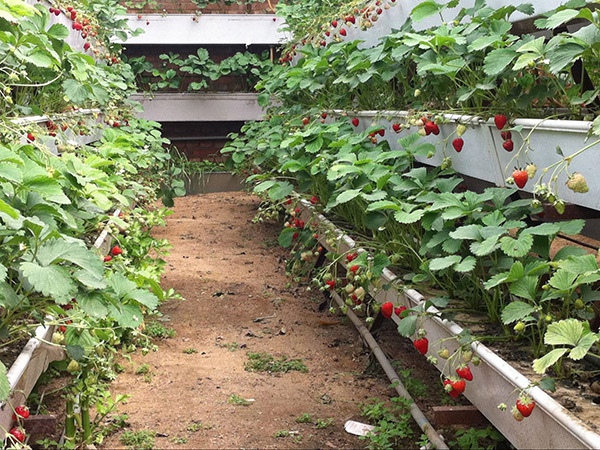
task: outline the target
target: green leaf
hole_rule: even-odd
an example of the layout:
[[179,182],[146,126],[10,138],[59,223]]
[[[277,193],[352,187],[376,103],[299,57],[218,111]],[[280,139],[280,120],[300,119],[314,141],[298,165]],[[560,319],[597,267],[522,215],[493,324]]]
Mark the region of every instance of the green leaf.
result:
[[561,226],[559,224],[555,223],[546,222],[539,225],[527,228],[523,230],[521,234],[529,234],[541,236],[552,236],[557,234],[561,230]]
[[388,257],[384,254],[377,254],[374,258],[371,268],[371,272],[375,277],[379,277],[383,274],[383,270],[390,265],[390,261]]
[[560,227],[560,232],[567,235],[575,235],[581,233],[585,225],[585,220],[581,219],[572,220],[563,222],[557,222]]
[[588,272],[594,272],[598,271],[598,264],[595,255],[588,254],[581,256],[572,256],[567,259],[560,262],[560,269],[564,270],[571,273],[579,275],[584,274]]
[[358,196],[361,192],[361,190],[359,189],[348,189],[338,194],[333,203],[336,205],[342,204],[352,200]]
[[68,28],[64,25],[63,24],[55,23],[48,29],[46,33],[47,33],[49,37],[59,40],[63,40],[67,38],[69,36],[69,32]]
[[11,389],[9,381],[7,377],[7,369],[5,365],[0,361],[0,401],[5,401],[8,399]]
[[544,19],[537,19],[534,23],[536,27],[543,29],[553,29],[574,18],[578,15],[579,11],[572,9],[566,9],[561,11],[556,12],[549,17]]
[[63,305],[69,303],[75,293],[76,289],[69,271],[65,267],[54,265],[45,267],[31,262],[24,262],[19,266],[19,270],[24,278],[29,282],[34,290],[44,295],[52,298],[59,304]]
[[129,303],[130,304],[116,305],[111,305],[110,310],[110,316],[115,318],[119,325],[126,328],[131,328],[133,329],[139,327],[142,322],[143,318],[143,314],[141,310],[137,305]]
[[417,325],[418,316],[414,314],[411,314],[401,320],[397,328],[399,334],[404,337],[409,337],[415,334]]
[[450,267],[460,262],[462,259],[460,255],[449,255],[449,256],[432,259],[429,263],[429,269],[433,271],[437,271],[445,269]]
[[418,221],[424,216],[425,210],[421,209],[416,209],[415,211],[407,212],[402,210],[394,212],[394,218],[397,222],[405,224],[409,224],[414,223]]
[[521,321],[535,312],[535,308],[531,305],[527,303],[520,301],[513,301],[506,306],[503,310],[501,314],[501,319],[503,324],[510,324],[514,322]]
[[278,241],[279,245],[284,248],[289,248],[291,245],[293,240],[293,236],[296,231],[294,228],[284,228],[281,232],[279,236]]
[[[544,343],[548,345],[567,345],[575,347],[581,343],[583,337],[591,335],[593,339],[592,344],[598,339],[598,336],[590,331],[588,324],[576,319],[570,318],[549,324],[546,332],[544,336]],[[589,340],[587,339],[583,342],[584,346],[588,344]]]
[[20,301],[19,297],[11,285],[3,281],[4,282],[0,282],[0,305],[4,308],[12,308],[18,305]]
[[568,258],[572,256],[583,256],[589,254],[584,248],[572,246],[565,246],[558,250],[554,256],[553,261],[560,261]]
[[314,153],[318,152],[322,148],[324,141],[322,137],[318,136],[316,139],[306,145],[306,151],[309,153]]
[[501,236],[492,236],[488,238],[481,242],[474,242],[470,244],[470,249],[473,254],[477,256],[484,256],[489,254],[496,250],[499,246],[498,241]]
[[60,239],[52,239],[45,242],[37,251],[36,256],[41,265],[46,266],[65,262],[69,262],[78,266],[91,274],[98,280],[102,279],[104,268],[102,262],[95,253],[89,250],[82,241],[67,241]]
[[454,239],[471,240],[477,240],[481,238],[480,231],[480,225],[470,224],[472,225],[467,225],[459,227],[455,231],[450,232],[450,236]]
[[291,183],[285,182],[279,182],[274,186],[270,188],[268,192],[271,199],[275,201],[282,200],[292,194],[294,187]]
[[78,305],[85,313],[91,317],[95,318],[100,319],[106,318],[108,314],[108,307],[106,301],[103,296],[101,292],[95,291],[96,292],[85,293],[79,294],[77,298]]
[[514,49],[508,48],[500,48],[494,50],[487,55],[484,61],[484,70],[487,75],[494,76],[498,75],[511,65],[512,61],[517,55]]
[[526,276],[511,283],[509,290],[514,295],[518,297],[526,299],[531,301],[535,301],[538,289],[538,285],[539,281],[537,277],[533,276]]
[[464,273],[472,271],[475,267],[477,260],[472,256],[467,256],[459,263],[454,266],[454,270],[457,272]]
[[421,1],[417,6],[416,5],[413,9],[410,14],[411,19],[415,22],[421,21],[426,18],[439,13],[445,8],[445,4],[439,4],[432,0]]
[[75,104],[79,104],[83,103],[88,99],[89,93],[88,87],[74,79],[65,79],[63,83],[63,88],[66,96],[71,102]]
[[558,290],[563,291],[568,291],[574,288],[574,283],[578,275],[565,270],[558,269],[553,275],[548,282],[552,287]]
[[533,236],[526,234],[520,234],[517,239],[510,236],[505,236],[500,239],[501,248],[504,253],[508,256],[517,257],[522,257],[526,256],[529,252],[533,244]]
[[397,211],[401,209],[400,205],[397,202],[388,200],[380,200],[369,204],[366,210],[368,211],[389,210],[393,210]]
[[566,353],[567,353],[568,349],[564,348],[559,348],[551,351],[542,357],[534,360],[533,363],[533,368],[535,372],[539,374],[543,374],[553,365]]

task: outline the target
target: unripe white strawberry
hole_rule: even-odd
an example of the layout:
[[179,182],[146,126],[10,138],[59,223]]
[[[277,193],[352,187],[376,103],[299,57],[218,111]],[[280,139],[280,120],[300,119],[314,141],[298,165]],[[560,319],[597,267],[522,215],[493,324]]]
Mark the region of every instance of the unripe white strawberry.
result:
[[566,183],[567,187],[574,192],[579,193],[586,193],[590,190],[584,177],[580,172],[575,172],[569,177]]

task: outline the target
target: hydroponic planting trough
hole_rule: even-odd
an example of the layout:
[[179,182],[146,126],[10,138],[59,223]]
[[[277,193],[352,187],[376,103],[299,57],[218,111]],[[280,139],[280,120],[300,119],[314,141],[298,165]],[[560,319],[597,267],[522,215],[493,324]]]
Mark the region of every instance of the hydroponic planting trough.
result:
[[[500,186],[507,186],[515,167],[523,168],[532,162],[538,169],[534,178],[528,181],[522,190],[529,193],[535,192],[535,186],[540,183],[551,184],[557,197],[569,203],[600,210],[600,197],[594,194],[600,190],[600,179],[594,175],[594,169],[600,165],[600,138],[589,135],[592,125],[591,121],[536,119],[516,119],[510,122],[514,150],[509,152],[503,148],[503,140],[492,119],[488,120],[475,116],[451,114],[441,114],[440,134],[423,137],[424,141],[436,145],[436,153],[429,157],[417,156],[416,160],[426,165],[439,166],[445,158],[451,158],[453,168],[459,173]],[[357,131],[362,131],[372,125],[381,126],[386,130],[384,138],[392,149],[402,149],[397,140],[416,130],[416,126],[396,134],[391,127],[396,122],[404,123],[410,116],[407,111],[334,111],[335,116],[344,115],[361,118]],[[590,189],[588,193],[577,193],[566,187],[568,175],[576,172],[583,173]],[[456,152],[450,143],[456,136],[456,128],[459,123],[467,126],[467,130],[462,137],[465,143],[461,152]],[[573,157],[566,170],[559,170],[570,157]],[[574,155],[588,146],[587,151]]]
[[[467,385],[464,395],[516,448],[595,449],[600,448],[600,435],[570,413],[556,401],[487,347],[479,342],[472,342],[471,349],[481,358],[481,365],[472,368],[474,381]],[[301,218],[307,223],[317,224],[319,228],[319,241],[328,251],[339,253],[362,251],[351,238],[340,230],[322,214],[318,214],[309,202],[302,200],[299,204],[301,211]],[[431,306],[427,311],[429,316],[418,325],[426,331],[430,344],[427,355],[435,356],[441,343],[453,353],[459,346],[457,338],[463,330],[457,323],[442,318],[440,312]],[[402,291],[401,284],[395,275],[388,270],[384,270],[378,286],[392,286],[386,290],[370,285],[369,294],[380,303],[391,301],[397,306],[404,305],[411,309],[424,302],[424,297],[418,291],[411,289]],[[531,416],[520,422],[515,421],[510,412],[499,410],[498,405],[502,404],[513,405],[522,391],[526,392],[536,401],[536,407]],[[333,231],[337,237],[334,244],[328,243],[324,229]],[[439,358],[435,368],[449,375],[444,366],[446,360]],[[393,318],[398,324],[400,319],[394,314]]]

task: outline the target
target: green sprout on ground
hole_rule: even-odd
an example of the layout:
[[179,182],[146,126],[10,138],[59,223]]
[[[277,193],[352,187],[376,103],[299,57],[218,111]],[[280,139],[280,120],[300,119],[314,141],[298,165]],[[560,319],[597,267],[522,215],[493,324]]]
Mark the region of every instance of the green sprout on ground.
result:
[[308,372],[307,366],[299,359],[290,359],[285,355],[275,358],[274,356],[264,352],[257,353],[249,352],[247,356],[249,360],[244,366],[246,371],[253,372],[284,373],[292,371],[298,371],[304,373]]

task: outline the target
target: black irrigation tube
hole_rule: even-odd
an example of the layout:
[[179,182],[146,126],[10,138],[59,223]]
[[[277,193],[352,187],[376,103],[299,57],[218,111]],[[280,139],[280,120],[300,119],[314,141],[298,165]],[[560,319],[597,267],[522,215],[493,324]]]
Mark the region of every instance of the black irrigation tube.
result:
[[[437,449],[450,449],[425,416],[403,384],[395,370],[373,336],[362,322],[351,309],[346,309],[346,315],[352,322],[361,336],[368,345],[392,384],[398,395],[410,401],[410,405],[409,409],[412,416],[420,428],[427,436],[432,445]],[[344,302],[336,291],[332,291],[331,296],[336,302],[340,308],[344,306]]]

